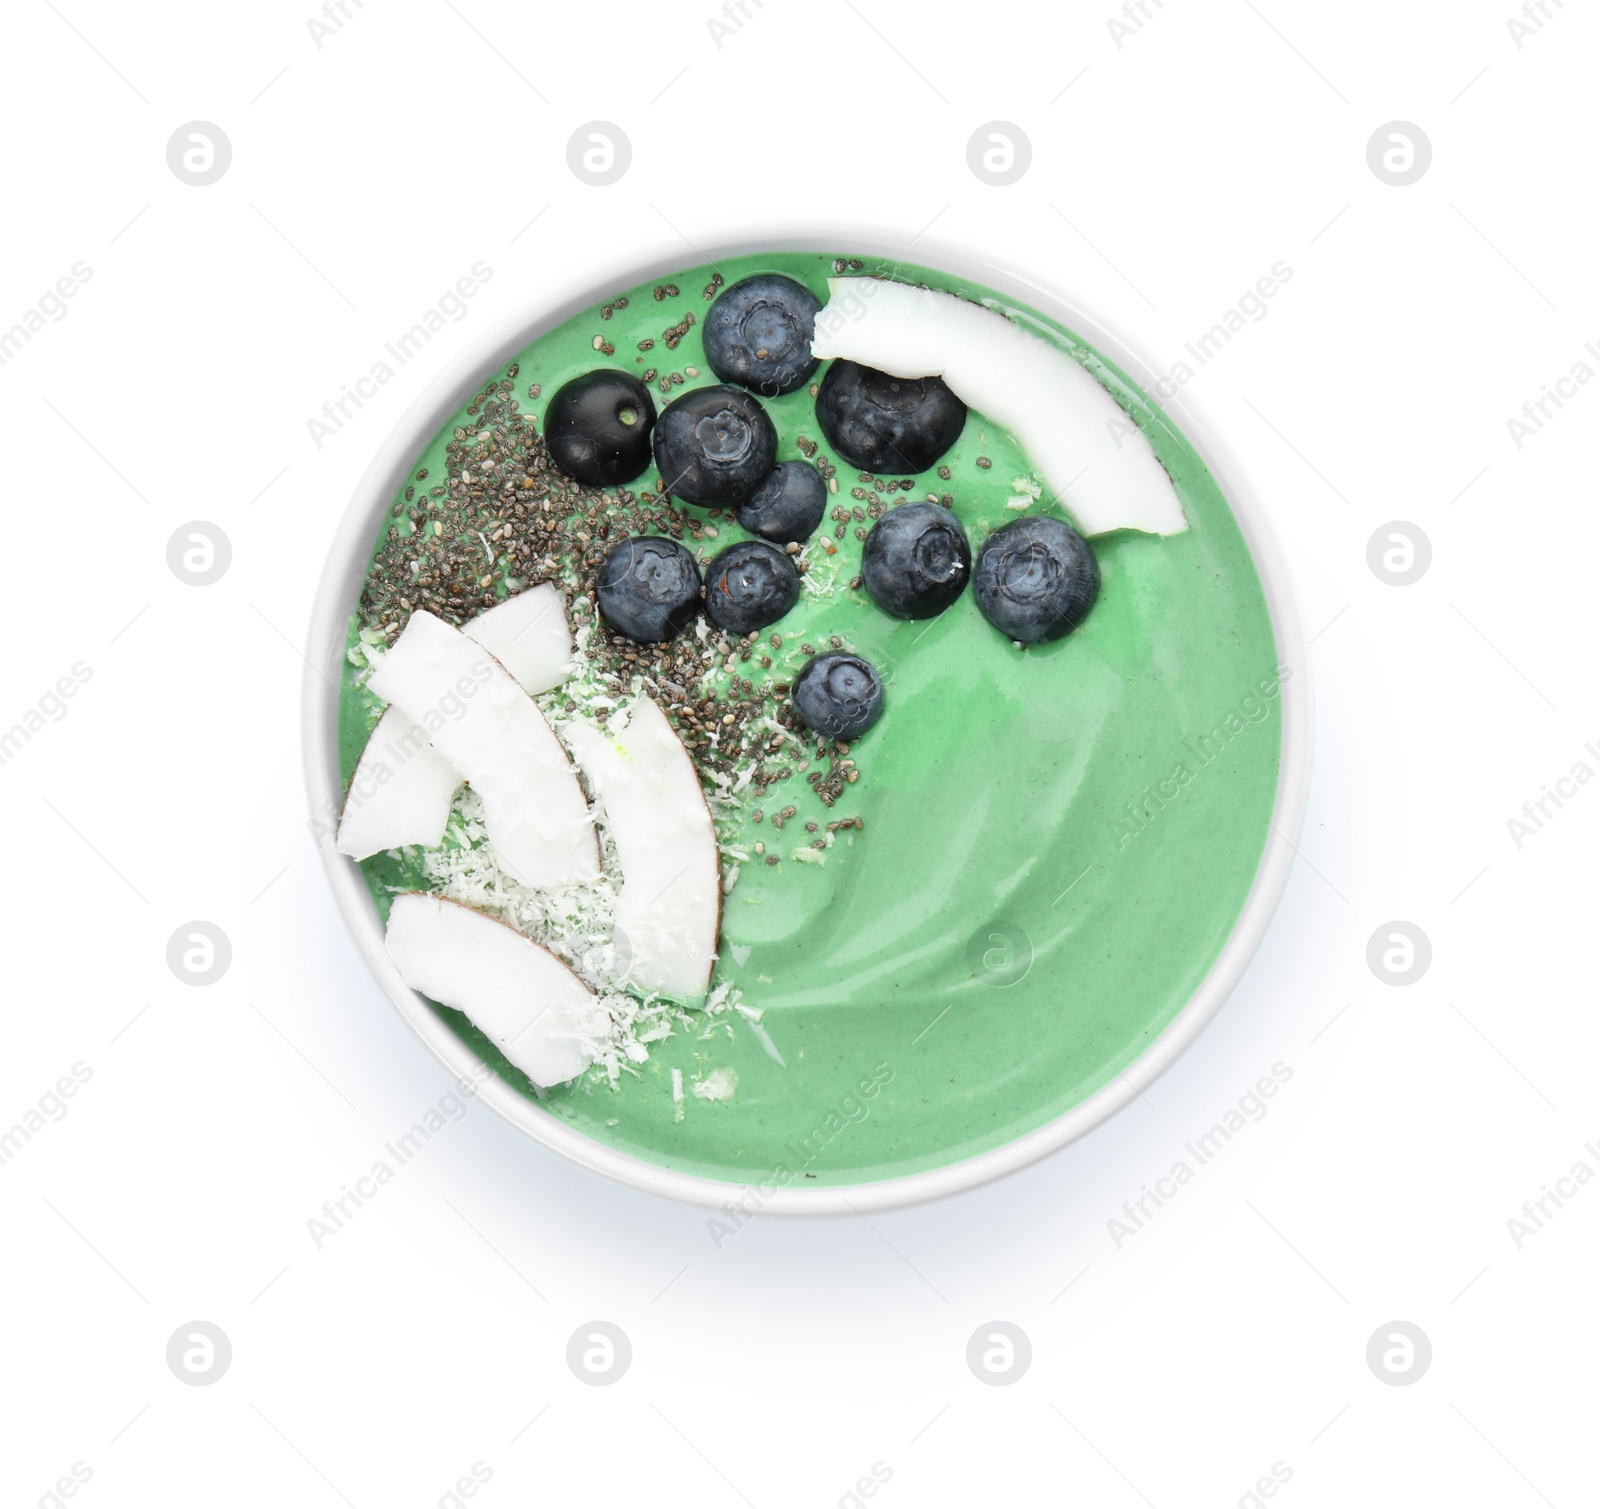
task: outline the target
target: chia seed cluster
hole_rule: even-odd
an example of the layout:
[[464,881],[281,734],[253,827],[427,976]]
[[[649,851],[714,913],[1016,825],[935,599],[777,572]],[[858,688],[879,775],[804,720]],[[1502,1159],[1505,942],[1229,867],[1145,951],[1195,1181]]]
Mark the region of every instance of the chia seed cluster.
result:
[[[596,574],[610,546],[633,535],[662,535],[694,547],[714,541],[737,514],[715,508],[701,517],[679,508],[661,491],[585,487],[561,473],[517,394],[515,364],[476,393],[461,412],[446,447],[443,478],[420,467],[393,508],[389,527],[369,570],[360,603],[361,626],[392,644],[414,609],[425,609],[457,627],[493,606],[506,595],[547,580],[562,588],[574,626],[589,625],[586,646],[591,676],[617,696],[628,691],[637,676],[668,716],[708,785],[725,787],[754,767],[748,783],[759,796],[800,772],[829,808],[859,776],[847,745],[818,740],[792,716],[782,634],[685,633],[666,645],[641,645],[608,631],[599,620],[594,594]],[[802,550],[790,547],[800,573],[809,569]],[[592,713],[603,724],[610,711],[602,706]],[[834,470],[824,457],[818,463],[830,478]],[[538,399],[539,384],[531,384],[526,396]]]

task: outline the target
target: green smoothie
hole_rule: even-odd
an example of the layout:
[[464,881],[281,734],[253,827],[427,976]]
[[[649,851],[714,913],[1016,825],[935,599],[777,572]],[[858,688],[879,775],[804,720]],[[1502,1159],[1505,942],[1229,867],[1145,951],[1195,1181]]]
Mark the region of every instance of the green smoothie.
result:
[[[499,373],[535,424],[562,383],[602,365],[647,375],[657,404],[715,380],[699,344],[709,287],[760,272],[786,273],[825,300],[835,270],[891,276],[985,301],[1071,353],[1105,384],[1144,432],[1173,479],[1191,527],[1167,538],[1118,531],[1092,540],[1103,579],[1098,600],[1081,628],[1055,643],[1019,648],[983,620],[969,590],[937,619],[891,619],[852,583],[860,569],[859,520],[825,519],[809,551],[811,587],[784,621],[770,676],[788,678],[835,637],[876,666],[886,685],[885,714],[849,751],[859,775],[826,807],[801,767],[763,794],[750,786],[718,815],[724,852],[744,855],[724,905],[716,985],[734,985],[746,1010],[685,1017],[615,1084],[599,1070],[537,1097],[543,1111],[598,1141],[653,1163],[738,1184],[842,1184],[925,1172],[995,1148],[1064,1114],[1131,1066],[1185,1005],[1229,937],[1255,878],[1276,796],[1281,742],[1279,654],[1253,559],[1216,481],[1157,405],[1109,362],[1045,316],[934,269],[784,252],[688,268],[666,283],[625,289],[534,342]],[[1054,507],[1032,495],[1030,463],[1012,439],[974,410],[954,447],[902,496],[949,496],[974,549],[1000,524]],[[805,388],[764,402],[778,432],[780,460],[814,453],[837,467],[829,510],[885,499],[877,484],[828,451]],[[340,755],[347,780],[381,707],[362,686],[359,650],[345,667]],[[429,888],[417,849],[365,860],[362,867],[381,913],[396,890]],[[530,1099],[536,1092],[461,1014],[440,1009],[455,1031]],[[459,412],[415,462],[435,484],[446,475],[446,444],[474,422]],[[387,518],[385,536],[428,496],[419,482]],[[724,519],[701,557],[748,535]],[[486,592],[504,594],[504,565],[486,570]],[[792,804],[796,814],[774,832],[771,814]]]

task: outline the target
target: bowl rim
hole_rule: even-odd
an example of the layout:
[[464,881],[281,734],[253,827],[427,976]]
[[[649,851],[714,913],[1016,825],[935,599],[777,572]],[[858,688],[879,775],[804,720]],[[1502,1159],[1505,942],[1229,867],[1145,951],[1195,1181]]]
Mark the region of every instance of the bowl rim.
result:
[[458,1081],[477,1084],[477,1097],[535,1140],[577,1164],[633,1188],[718,1210],[741,1194],[753,1195],[761,1214],[855,1214],[901,1207],[961,1192],[1011,1174],[1078,1139],[1125,1107],[1176,1061],[1218,1012],[1257,950],[1286,886],[1309,795],[1312,705],[1309,666],[1293,588],[1264,513],[1235,458],[1176,396],[1160,390],[1149,368],[1088,309],[1017,273],[943,244],[924,253],[869,232],[820,237],[814,231],[776,231],[693,251],[696,265],[765,252],[869,257],[897,264],[934,266],[1032,306],[1080,336],[1159,402],[1214,476],[1240,527],[1261,581],[1280,661],[1293,670],[1280,689],[1281,741],[1278,789],[1263,855],[1242,909],[1212,967],[1171,1022],[1131,1065],[1083,1101],[1044,1125],[995,1148],[922,1172],[848,1184],[773,1188],[751,1179],[742,1184],[658,1166],[634,1154],[604,1145],[554,1117],[496,1075],[402,979],[388,955],[378,914],[357,862],[336,852],[331,831],[344,797],[338,754],[339,671],[350,613],[358,597],[378,525],[420,450],[487,376],[543,334],[614,291],[682,271],[683,256],[618,260],[557,295],[530,297],[446,364],[392,426],[358,482],[328,552],[313,604],[302,688],[303,756],[313,831],[340,912],[369,967],[393,1005]]

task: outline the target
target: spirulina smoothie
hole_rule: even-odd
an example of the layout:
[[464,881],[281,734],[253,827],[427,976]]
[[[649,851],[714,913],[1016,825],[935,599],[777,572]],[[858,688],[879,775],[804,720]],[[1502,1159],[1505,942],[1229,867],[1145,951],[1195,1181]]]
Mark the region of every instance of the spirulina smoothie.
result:
[[[1108,361],[1044,315],[934,268],[793,253],[738,257],[625,289],[542,335],[484,384],[418,456],[375,544],[366,593],[351,620],[341,702],[341,762],[348,781],[383,707],[366,679],[417,607],[457,623],[543,580],[556,583],[582,646],[610,645],[577,684],[539,698],[552,722],[613,711],[647,679],[691,753],[715,815],[725,892],[710,996],[647,1011],[631,1049],[563,1084],[538,1091],[460,1011],[439,1012],[504,1078],[583,1135],[665,1167],[747,1185],[843,1184],[923,1172],[990,1150],[1059,1117],[1131,1066],[1189,1000],[1234,928],[1262,856],[1279,775],[1282,666],[1253,559],[1215,479],[1159,407]],[[658,412],[718,380],[703,347],[709,312],[727,289],[757,274],[782,274],[827,303],[833,277],[889,278],[980,301],[1078,362],[1111,393],[1169,474],[1188,527],[1166,536],[1120,529],[1090,537],[1100,588],[1087,617],[1064,637],[1024,645],[986,620],[970,587],[934,617],[893,617],[864,590],[862,557],[870,531],[895,508],[932,502],[961,523],[975,556],[992,532],[1026,517],[1070,519],[1019,442],[973,407],[950,447],[922,472],[865,472],[831,447],[816,414],[828,361],[796,391],[759,398],[776,432],[776,460],[807,460],[827,485],[824,519],[797,553],[803,587],[792,609],[753,638],[698,621],[667,644],[624,645],[599,622],[592,583],[606,553],[630,535],[676,537],[701,565],[751,535],[733,510],[676,501],[653,466],[628,485],[594,488],[564,482],[545,445],[546,406],[568,382],[603,367],[642,381]],[[881,677],[883,713],[857,738],[833,742],[779,720],[805,663],[831,650],[860,657]],[[484,903],[474,859],[486,843],[467,787],[439,853],[408,845],[361,861],[381,914],[401,892],[428,891]]]

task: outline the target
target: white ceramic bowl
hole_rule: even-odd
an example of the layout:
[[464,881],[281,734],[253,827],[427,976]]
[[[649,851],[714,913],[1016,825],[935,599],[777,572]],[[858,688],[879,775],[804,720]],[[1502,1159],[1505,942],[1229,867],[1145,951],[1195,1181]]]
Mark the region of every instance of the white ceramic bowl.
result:
[[[988,1152],[924,1173],[846,1186],[781,1189],[763,1199],[762,1213],[824,1214],[892,1208],[968,1189],[1018,1169],[1090,1131],[1138,1095],[1192,1043],[1235,986],[1263,936],[1286,882],[1308,792],[1311,706],[1307,659],[1292,591],[1259,505],[1247,495],[1225,447],[1204,434],[1178,398],[1162,402],[1218,481],[1241,527],[1262,582],[1281,658],[1295,668],[1280,692],[1283,745],[1272,827],[1253,885],[1230,937],[1203,982],[1165,1031],[1125,1073],[1054,1121]],[[312,811],[322,817],[339,810],[343,795],[337,745],[338,684],[347,629],[381,520],[419,454],[452,412],[497,368],[555,326],[621,288],[673,275],[685,264],[683,257],[613,270],[582,291],[559,301],[538,300],[467,350],[417,399],[388,435],[361,480],[334,541],[314,604],[303,696],[305,761]],[[381,921],[358,866],[324,841],[321,851],[339,906],[366,960],[396,1008],[455,1077],[483,1080],[479,1096],[518,1128],[576,1163],[637,1188],[719,1209],[740,1186],[667,1169],[588,1139],[491,1074],[421,996],[407,987],[386,952]],[[1087,312],[1018,277],[966,257],[939,252],[927,261],[1032,306],[1077,333],[1149,392],[1157,391],[1149,370]],[[695,255],[696,264],[764,251],[849,253],[915,265],[921,258],[910,246],[877,244],[856,235],[829,239],[775,234],[756,243],[720,246]]]

